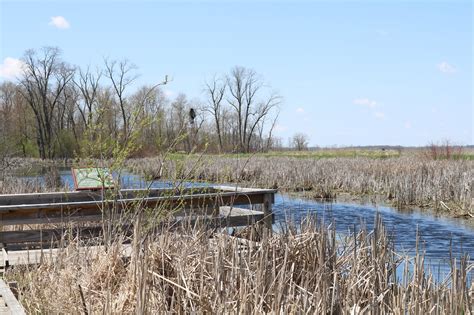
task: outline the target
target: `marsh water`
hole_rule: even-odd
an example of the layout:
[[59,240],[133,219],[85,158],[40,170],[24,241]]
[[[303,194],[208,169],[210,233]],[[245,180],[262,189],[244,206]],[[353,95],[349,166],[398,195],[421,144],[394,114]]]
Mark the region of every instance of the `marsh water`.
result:
[[[415,210],[402,212],[390,207],[365,204],[326,202],[297,198],[277,193],[273,210],[275,214],[275,229],[279,229],[289,219],[296,223],[307,216],[314,216],[328,225],[331,224],[339,234],[353,233],[365,225],[370,232],[373,226],[376,213],[380,214],[386,229],[393,242],[398,253],[410,255],[415,254],[417,234],[420,238],[419,250],[425,253],[426,266],[445,275],[449,270],[450,261],[455,258],[459,261],[462,256],[469,255],[471,262],[474,257],[474,227],[463,224],[462,219],[451,219],[434,216],[425,212],[420,212]],[[174,187],[175,183],[167,181],[160,181],[148,182],[138,175],[122,172],[120,176],[114,175],[120,179],[122,188],[135,188],[149,186],[153,188]],[[58,174],[64,186],[73,187],[73,181],[70,168],[60,168]],[[34,181],[41,185],[45,180],[44,174],[40,172],[33,175],[22,174],[17,176],[29,181]],[[193,186],[209,184],[203,183],[188,183],[184,184]]]

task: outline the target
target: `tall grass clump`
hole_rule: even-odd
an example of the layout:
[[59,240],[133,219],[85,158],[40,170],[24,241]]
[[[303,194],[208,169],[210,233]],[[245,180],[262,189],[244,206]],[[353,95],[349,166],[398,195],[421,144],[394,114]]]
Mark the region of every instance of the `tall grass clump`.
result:
[[[461,213],[472,210],[472,203],[474,196],[474,161],[466,160],[437,160],[425,159],[418,156],[409,156],[397,158],[378,159],[364,158],[343,158],[309,159],[281,157],[266,157],[236,158],[213,156],[206,156],[197,168],[192,158],[184,160],[166,160],[166,176],[178,176],[190,175],[192,180],[203,180],[213,182],[234,182],[264,187],[274,187],[286,191],[310,191],[314,197],[332,198],[343,192],[361,195],[375,194],[384,196],[386,200],[400,207],[411,205],[440,209],[449,204],[452,211]],[[128,160],[127,165],[132,171],[143,174],[154,174],[156,166],[162,166],[162,161],[155,158]]]
[[[136,224],[132,237],[116,235],[115,242],[98,250],[83,251],[74,242],[64,248],[56,259],[49,259],[46,251],[43,262],[38,266],[16,267],[8,270],[5,277],[10,281],[17,281],[21,302],[29,313],[270,313],[353,314],[468,314],[473,311],[472,265],[466,256],[457,263],[453,261],[451,273],[445,280],[436,281],[432,274],[425,271],[423,252],[418,248],[415,257],[401,257],[396,254],[379,217],[373,231],[361,230],[345,236],[336,235],[334,228],[310,218],[297,225],[291,224],[280,233],[249,235],[250,240],[241,239],[200,226],[187,226],[177,229],[163,228],[152,233],[142,224]],[[122,241],[129,239],[128,258],[123,257]]]

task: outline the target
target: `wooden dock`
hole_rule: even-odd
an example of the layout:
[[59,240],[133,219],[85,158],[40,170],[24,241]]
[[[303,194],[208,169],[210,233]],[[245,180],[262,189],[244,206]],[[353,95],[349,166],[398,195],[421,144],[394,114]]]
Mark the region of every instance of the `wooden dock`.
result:
[[24,309],[15,296],[8,285],[4,281],[0,279],[0,315],[25,315],[26,313]]
[[[126,189],[118,191],[107,190],[103,191],[82,191],[28,194],[0,195],[0,245],[3,255],[0,265],[4,267],[28,260],[13,257],[25,257],[26,253],[32,254],[33,250],[64,245],[66,234],[82,239],[102,237],[104,221],[114,222],[123,213],[145,208],[150,212],[171,209],[173,216],[164,219],[162,223],[171,226],[203,224],[211,228],[243,226],[262,221],[265,227],[271,230],[273,219],[272,206],[276,190],[268,189],[257,189],[223,186],[208,186],[210,187],[171,189]],[[127,235],[133,234],[133,222],[124,222],[122,231]],[[242,205],[259,205],[260,210],[244,209]],[[34,258],[31,263],[38,261]]]
[[[223,186],[210,186],[200,188],[140,189],[106,190],[0,195],[0,274],[10,266],[40,264],[46,260],[53,261],[67,248],[67,235],[72,236],[71,240],[95,238],[102,239],[105,223],[113,223],[134,211],[146,209],[148,214],[154,211],[168,211],[173,214],[159,222],[163,227],[170,228],[186,225],[191,226],[201,225],[214,229],[249,225],[260,221],[270,232],[274,219],[272,209],[276,190],[268,189],[257,189]],[[7,284],[0,279],[0,314],[25,314],[24,310]],[[105,246],[97,242],[90,246],[82,246],[77,249],[85,254],[95,253],[99,255],[105,252]],[[130,236],[134,233],[133,222],[120,222],[121,232]],[[122,244],[120,249],[122,257],[130,257],[132,249],[131,244]]]

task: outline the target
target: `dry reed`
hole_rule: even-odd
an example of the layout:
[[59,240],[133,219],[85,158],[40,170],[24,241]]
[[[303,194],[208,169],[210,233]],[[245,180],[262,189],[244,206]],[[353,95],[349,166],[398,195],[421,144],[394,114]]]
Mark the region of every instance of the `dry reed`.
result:
[[[29,313],[192,313],[261,313],[362,314],[468,314],[473,311],[473,282],[472,272],[474,265],[463,258],[460,263],[453,262],[451,274],[444,281],[435,281],[433,275],[425,271],[423,253],[419,251],[413,258],[397,256],[385,232],[381,219],[377,216],[374,230],[369,232],[363,229],[356,234],[345,236],[336,235],[335,230],[312,219],[305,220],[298,226],[293,225],[279,233],[265,234],[257,241],[245,241],[199,227],[187,227],[176,230],[165,229],[158,233],[148,234],[141,224],[136,224],[135,233],[131,241],[131,257],[125,260],[120,254],[121,238],[106,249],[85,254],[73,244],[63,250],[61,255],[54,261],[46,259],[41,265],[9,269],[6,278],[18,282],[21,301]],[[403,271],[396,272],[402,262],[406,265]]]
[[[278,157],[269,157],[233,158],[213,156],[206,156],[197,167],[195,159],[165,161],[163,177],[186,177],[192,180],[203,180],[213,182],[234,182],[264,187],[272,187],[290,191],[310,191],[314,197],[331,198],[342,192],[357,194],[375,194],[384,196],[386,200],[399,207],[413,205],[437,209],[444,208],[447,203],[452,206],[452,210],[461,213],[472,210],[474,195],[474,161],[464,160],[427,160],[414,155],[405,157],[384,159],[356,158],[339,158],[313,159]],[[158,158],[129,160],[127,165],[134,172],[153,176],[161,162]]]

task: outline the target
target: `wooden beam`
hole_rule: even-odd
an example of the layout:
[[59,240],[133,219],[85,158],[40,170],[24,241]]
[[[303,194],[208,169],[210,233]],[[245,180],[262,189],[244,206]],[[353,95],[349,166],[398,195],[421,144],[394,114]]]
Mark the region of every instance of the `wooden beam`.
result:
[[0,295],[5,303],[11,315],[22,315],[26,314],[26,313],[23,307],[18,301],[15,297],[6,283],[1,279],[0,280]]
[[[32,247],[47,246],[52,244],[56,244],[63,240],[64,236],[69,236],[73,238],[79,237],[82,240],[103,236],[103,228],[101,224],[96,226],[76,227],[70,227],[51,229],[36,229],[17,231],[0,231],[0,243],[6,244],[7,249],[26,247]],[[181,225],[196,226],[202,225],[208,228],[214,228],[234,226],[245,226],[254,223],[263,219],[264,215],[262,212],[246,209],[231,207],[221,207],[219,216],[191,216],[171,218],[160,223],[157,227],[157,230],[167,226],[177,227]],[[124,233],[125,236],[131,236],[133,232],[133,226],[129,224],[117,226],[117,233]]]
[[65,202],[98,201],[104,199],[103,196],[107,199],[130,199],[144,197],[163,197],[175,195],[190,194],[216,193],[216,189],[211,186],[209,187],[177,188],[166,188],[134,189],[111,190],[97,191],[79,191],[57,192],[36,193],[14,194],[10,194],[0,195],[0,205],[38,204],[58,203]]
[[116,200],[94,201],[66,202],[62,202],[43,204],[27,204],[5,205],[0,206],[0,214],[9,212],[22,210],[39,211],[45,211],[67,209],[73,210],[76,209],[99,209],[105,206],[112,206],[123,208],[135,205],[150,207],[157,207],[161,206],[172,207],[195,208],[213,206],[252,204],[258,204],[263,203],[264,194],[255,192],[251,193],[247,193],[223,192],[225,193],[203,194],[198,194],[163,197],[149,197],[141,199],[122,199]]
[[103,193],[99,191],[80,191],[58,192],[37,193],[17,194],[12,194],[0,195],[0,206],[16,205],[37,204],[64,203],[70,202],[99,201],[104,200],[103,196],[107,199],[131,199],[145,197],[164,197],[188,195],[193,195],[223,193],[228,192],[240,194],[249,194],[247,195],[278,192],[273,189],[264,189],[246,188],[227,186],[218,186],[182,188],[164,188],[138,189],[106,190]]
[[272,231],[272,226],[274,219],[273,220],[273,215],[272,206],[274,202],[274,195],[270,193],[268,193],[264,195],[263,209],[264,217],[264,224],[266,228],[270,231]]

